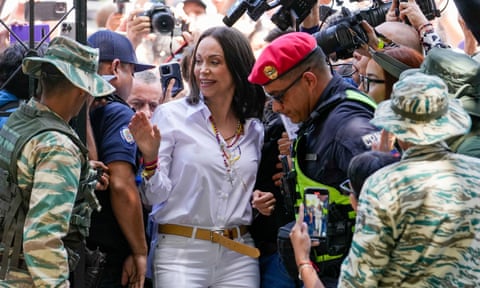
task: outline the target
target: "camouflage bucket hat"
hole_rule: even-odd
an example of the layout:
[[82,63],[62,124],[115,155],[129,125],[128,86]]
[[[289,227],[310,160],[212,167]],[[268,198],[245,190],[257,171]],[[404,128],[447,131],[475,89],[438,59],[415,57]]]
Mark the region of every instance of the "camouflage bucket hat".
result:
[[455,51],[451,49],[439,48],[432,48],[427,55],[419,69],[413,69],[408,73],[413,73],[418,71],[430,75],[435,75],[441,78],[447,85],[450,98],[460,99],[465,110],[473,115],[480,116],[480,104],[478,104],[480,99],[480,63],[463,53]]
[[427,145],[439,142],[454,136],[461,135],[468,133],[471,125],[471,120],[469,116],[462,107],[458,100],[449,98],[446,84],[443,80],[436,76],[418,72],[414,73],[402,73],[398,82],[394,84],[391,99],[381,102],[375,112],[375,117],[370,121],[374,125],[384,129],[392,133],[400,140],[419,145]]
[[101,97],[112,93],[116,89],[97,74],[99,54],[97,49],[81,44],[67,37],[58,36],[51,41],[43,57],[26,57],[23,61],[22,69],[24,73],[38,79],[41,75],[41,68],[43,63],[49,63],[53,65],[74,85],[80,88],[95,97]]

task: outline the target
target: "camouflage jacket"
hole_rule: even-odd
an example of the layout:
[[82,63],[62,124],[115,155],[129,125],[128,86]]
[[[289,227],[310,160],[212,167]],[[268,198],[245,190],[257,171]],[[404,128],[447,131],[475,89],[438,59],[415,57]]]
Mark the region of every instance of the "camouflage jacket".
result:
[[480,263],[478,259],[480,252],[480,163],[479,159],[450,152],[443,143],[434,145],[412,147],[406,151],[399,162],[381,169],[366,180],[361,193],[355,232],[350,252],[343,264],[339,287],[480,287]]
[[[82,164],[87,160],[78,146],[66,135],[57,131],[48,131],[39,134],[30,139],[25,145],[17,162],[17,182],[20,189],[31,189],[31,194],[28,211],[26,215],[23,233],[23,250],[25,263],[28,267],[28,271],[35,287],[68,287],[69,268],[67,252],[63,240],[69,230],[72,212],[79,188]],[[32,100],[27,104],[37,110],[50,112],[60,121],[64,121],[45,106]],[[0,282],[0,286],[9,284],[13,287],[17,287],[29,279],[20,279]]]

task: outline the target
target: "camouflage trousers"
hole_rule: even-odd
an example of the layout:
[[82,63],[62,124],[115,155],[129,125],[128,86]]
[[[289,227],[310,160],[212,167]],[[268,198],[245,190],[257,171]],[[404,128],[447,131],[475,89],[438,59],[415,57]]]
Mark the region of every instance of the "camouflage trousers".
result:
[[8,288],[12,287],[19,288],[29,288],[34,287],[32,279],[29,273],[25,270],[16,269],[12,269],[7,272],[6,279],[4,280],[0,280],[0,287],[3,288]]

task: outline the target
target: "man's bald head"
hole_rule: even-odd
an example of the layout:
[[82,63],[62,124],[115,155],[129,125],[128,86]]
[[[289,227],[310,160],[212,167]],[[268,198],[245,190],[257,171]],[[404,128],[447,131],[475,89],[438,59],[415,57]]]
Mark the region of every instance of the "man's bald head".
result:
[[406,46],[418,51],[423,54],[423,48],[421,44],[420,38],[416,30],[411,26],[404,23],[398,22],[389,22],[387,21],[375,27],[375,30],[383,35],[397,44]]

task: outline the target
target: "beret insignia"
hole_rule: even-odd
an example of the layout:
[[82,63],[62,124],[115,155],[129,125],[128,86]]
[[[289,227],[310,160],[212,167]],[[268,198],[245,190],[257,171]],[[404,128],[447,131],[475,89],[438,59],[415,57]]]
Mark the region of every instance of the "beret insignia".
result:
[[272,66],[268,65],[270,66],[265,66],[263,70],[264,75],[271,80],[275,80],[278,76],[278,72],[276,68]]

